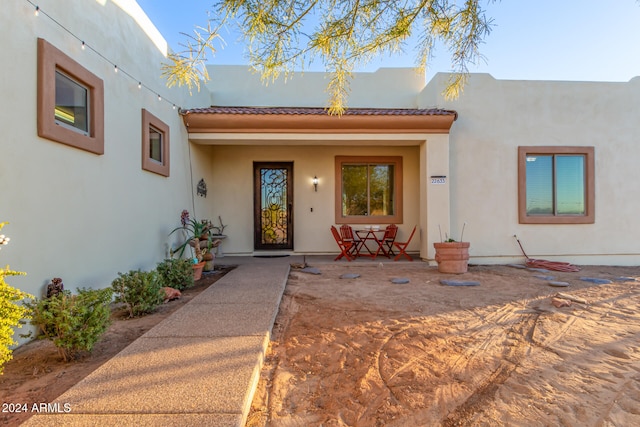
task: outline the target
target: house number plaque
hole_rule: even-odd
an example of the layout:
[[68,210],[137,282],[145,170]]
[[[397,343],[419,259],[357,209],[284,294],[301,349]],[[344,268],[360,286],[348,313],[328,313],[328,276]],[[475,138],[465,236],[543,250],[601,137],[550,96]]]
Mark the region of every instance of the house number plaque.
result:
[[431,176],[431,184],[446,184],[446,176]]

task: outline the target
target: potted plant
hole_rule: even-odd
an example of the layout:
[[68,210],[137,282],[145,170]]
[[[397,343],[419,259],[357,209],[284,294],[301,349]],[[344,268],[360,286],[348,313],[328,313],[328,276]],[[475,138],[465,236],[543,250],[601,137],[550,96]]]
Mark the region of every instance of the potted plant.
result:
[[[193,262],[194,280],[200,280],[205,263],[203,260],[203,253],[202,249],[207,247],[207,234],[210,229],[208,221],[199,221],[190,218],[188,210],[183,210],[181,214],[181,226],[176,228],[169,233],[169,236],[177,231],[182,230],[185,237],[185,241],[177,247],[171,251],[171,255],[178,254],[178,257],[182,257],[187,247],[191,248]],[[205,239],[204,244],[201,244],[200,238]]]
[[442,240],[442,233],[440,233],[441,238],[441,242],[434,242],[434,247],[436,251],[435,259],[438,264],[438,271],[442,273],[459,274],[466,273],[468,270],[468,263],[469,255],[468,250],[471,243],[462,241],[462,238],[466,224],[465,222],[463,225],[460,242],[445,235],[445,240]]
[[215,225],[209,220],[203,220],[203,223],[205,223],[210,231],[210,246],[209,250],[216,248],[215,256],[221,258],[223,257],[223,253],[220,246],[223,240],[227,237],[224,233],[224,229],[228,226],[222,223],[221,216],[218,216],[218,221],[219,225]]

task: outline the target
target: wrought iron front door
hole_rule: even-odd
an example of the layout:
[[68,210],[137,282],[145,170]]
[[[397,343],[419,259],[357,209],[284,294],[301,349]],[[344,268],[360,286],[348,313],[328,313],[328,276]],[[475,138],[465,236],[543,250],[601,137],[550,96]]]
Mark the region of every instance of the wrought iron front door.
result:
[[254,162],[254,248],[258,250],[281,249],[293,249],[293,220],[292,216],[293,206],[293,163],[289,162],[265,163]]

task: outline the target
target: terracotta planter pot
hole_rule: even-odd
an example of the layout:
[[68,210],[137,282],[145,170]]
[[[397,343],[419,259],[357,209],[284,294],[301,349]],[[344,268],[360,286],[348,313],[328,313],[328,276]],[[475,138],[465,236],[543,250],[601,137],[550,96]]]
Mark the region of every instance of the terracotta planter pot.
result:
[[459,274],[467,272],[468,268],[468,260],[469,258],[468,249],[471,243],[467,242],[442,242],[433,244],[436,251],[435,259],[438,264],[438,271],[442,273]]
[[192,269],[193,267],[193,273],[194,281],[201,280],[203,270],[205,263],[204,261],[197,264],[193,264]]

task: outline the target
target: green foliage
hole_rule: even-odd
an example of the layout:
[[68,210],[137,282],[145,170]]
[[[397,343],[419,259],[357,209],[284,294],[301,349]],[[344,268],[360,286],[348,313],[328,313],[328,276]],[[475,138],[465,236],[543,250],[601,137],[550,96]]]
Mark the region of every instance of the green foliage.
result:
[[[6,276],[24,275],[26,273],[13,271],[7,266],[4,268],[0,268],[0,374],[2,374],[4,364],[12,359],[12,353],[11,346],[18,344],[13,340],[14,330],[15,327],[21,328],[24,320],[30,319],[29,308],[18,303],[19,301],[34,297],[13,287],[4,282]],[[0,234],[0,246],[7,245],[10,239]],[[0,230],[8,223],[0,222]]]
[[68,361],[74,358],[82,351],[91,351],[94,345],[107,329],[110,324],[110,304],[113,291],[109,288],[96,290],[80,288],[77,295],[72,295],[70,291],[66,290],[48,299],[35,300],[27,305],[32,309],[33,317],[30,323],[39,328],[41,335],[52,341],[57,348],[63,360]]
[[314,60],[320,60],[329,74],[329,113],[340,115],[345,109],[351,74],[356,67],[364,65],[374,58],[404,52],[409,44],[417,53],[416,64],[423,71],[432,57],[432,51],[437,42],[450,52],[453,73],[443,94],[447,99],[458,98],[468,76],[468,65],[483,59],[478,47],[491,30],[492,20],[486,17],[482,3],[491,3],[495,0],[418,0],[412,1],[382,0],[313,0],[309,1],[287,0],[220,0],[214,7],[207,28],[196,27],[195,36],[190,36],[183,52],[169,56],[171,63],[164,66],[163,74],[168,80],[168,85],[199,86],[199,78],[208,80],[205,65],[208,51],[215,52],[212,41],[218,38],[223,28],[234,22],[239,26],[247,43],[250,64],[261,74],[264,81],[273,81],[283,74],[285,78],[295,70],[303,71]]
[[153,312],[164,300],[164,295],[162,291],[162,284],[156,271],[145,272],[138,270],[133,270],[126,273],[118,273],[119,277],[112,282],[112,287],[116,295],[116,302],[120,302],[124,303],[129,311],[129,317],[134,317]]
[[157,271],[162,285],[176,289],[181,290],[191,287],[194,285],[192,261],[188,259],[167,259],[157,265]]
[[199,221],[195,219],[190,219],[189,214],[187,210],[183,210],[181,216],[181,222],[182,226],[176,228],[169,233],[169,236],[177,231],[183,231],[187,239],[179,246],[171,251],[172,255],[178,253],[178,257],[182,257],[186,248],[191,242],[193,240],[199,241],[199,238],[209,232],[212,226],[211,222],[206,220]]

